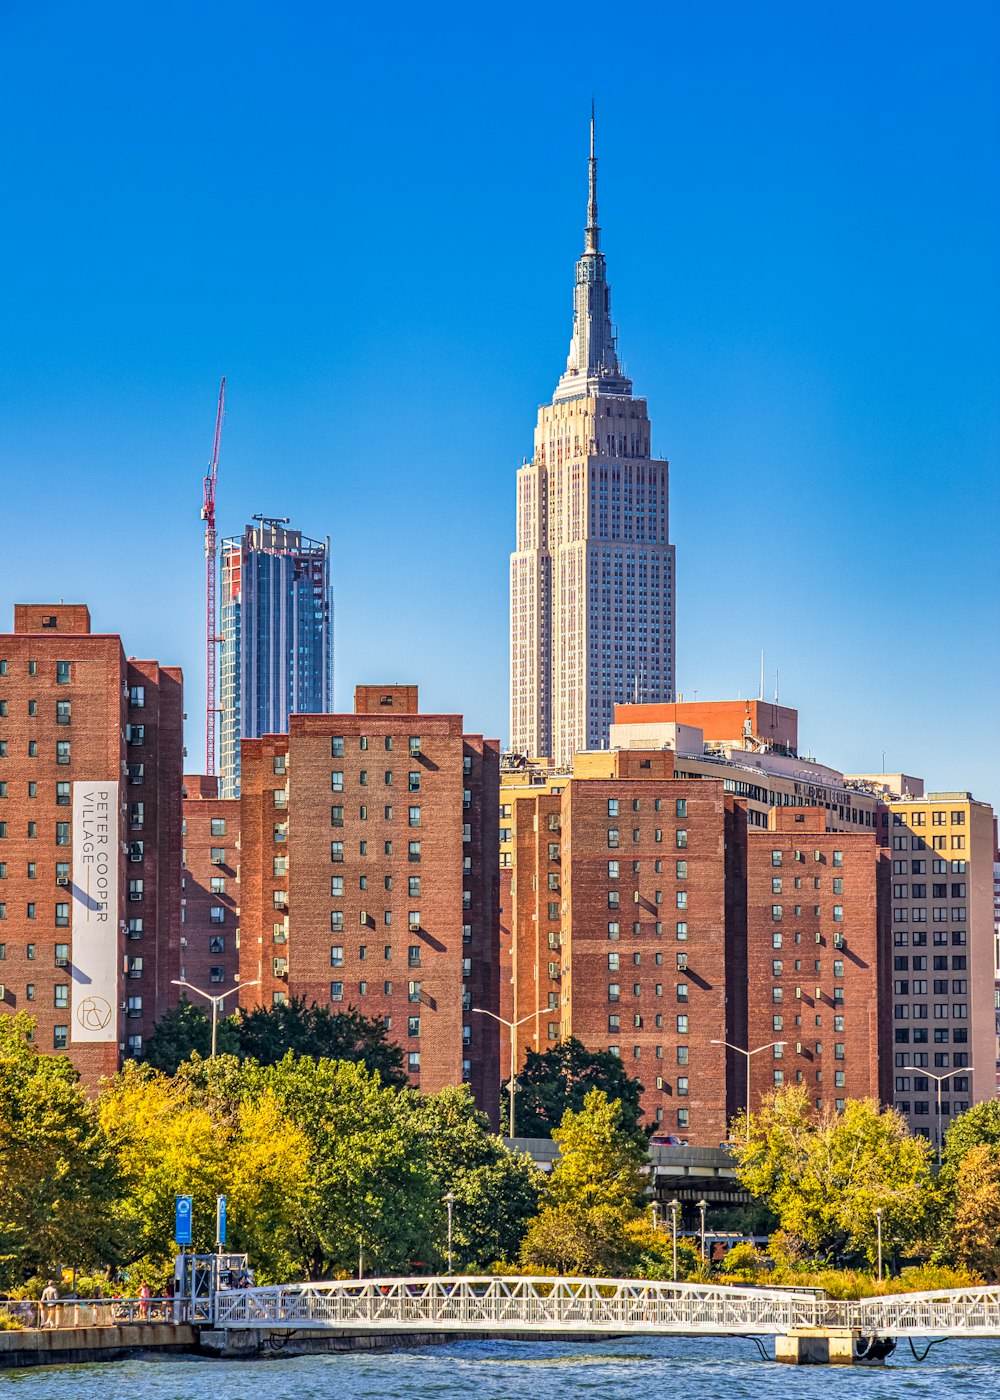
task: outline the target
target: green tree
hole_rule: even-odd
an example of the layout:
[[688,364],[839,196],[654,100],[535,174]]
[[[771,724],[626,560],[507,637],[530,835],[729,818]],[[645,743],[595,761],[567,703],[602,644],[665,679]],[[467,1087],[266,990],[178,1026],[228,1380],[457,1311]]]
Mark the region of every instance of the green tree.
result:
[[544,1208],[529,1227],[520,1251],[521,1266],[529,1269],[599,1276],[632,1274],[651,1244],[644,1231],[635,1232],[645,1191],[648,1170],[644,1142],[626,1124],[625,1106],[599,1089],[589,1090],[579,1111],[567,1110],[552,1137],[561,1150],[545,1188]]
[[[432,1096],[412,1096],[414,1130],[427,1143],[428,1162],[442,1198],[449,1191],[455,1194],[453,1248],[456,1267],[483,1269],[495,1262],[516,1257],[529,1221],[536,1212],[545,1177],[526,1155],[509,1152],[500,1139],[491,1133],[487,1118],[477,1110],[466,1088],[449,1087]],[[444,1233],[446,1211],[440,1222]]]
[[804,1090],[792,1085],[765,1098],[758,1114],[751,1115],[749,1142],[746,1138],[746,1119],[738,1120],[734,1129],[739,1178],[754,1196],[765,1198],[783,1230],[802,1239],[816,1254],[833,1257],[848,1256],[876,1261],[876,1207],[883,1209],[883,1239],[887,1249],[911,1246],[925,1236],[936,1203],[930,1175],[931,1148],[924,1139],[910,1136],[904,1119],[894,1109],[882,1109],[874,1100],[848,1100],[842,1114],[830,1109],[815,1115]]
[[332,1272],[355,1273],[361,1253],[367,1273],[407,1272],[412,1263],[436,1261],[439,1256],[441,1206],[439,1185],[429,1162],[429,1144],[414,1128],[410,1091],[385,1085],[362,1065],[343,1061],[317,1060],[288,1054],[279,1064],[257,1071],[263,1086],[271,1090],[310,1143],[309,1178],[296,1244],[301,1267],[314,1279]]
[[104,1088],[99,1106],[102,1122],[117,1152],[126,1189],[115,1210],[126,1245],[131,1280],[163,1281],[171,1269],[175,1194],[192,1194],[194,1246],[203,1252],[214,1246],[216,1196],[227,1195],[229,1246],[250,1255],[262,1282],[286,1281],[302,1274],[298,1244],[309,1180],[309,1144],[306,1136],[291,1120],[274,1093],[261,1083],[256,1065],[243,1070],[232,1056],[210,1061],[187,1061],[173,1078],[131,1062]]
[[571,1276],[620,1277],[630,1274],[635,1252],[621,1212],[613,1208],[601,1207],[583,1210],[567,1205],[546,1206],[529,1226],[520,1251],[521,1267],[531,1272],[552,1273]]
[[1000,1150],[1000,1099],[992,1098],[976,1104],[954,1119],[945,1136],[940,1177],[940,1184],[945,1191],[951,1193],[954,1189],[959,1168],[967,1153],[974,1148],[984,1145]]
[[956,1173],[954,1222],[949,1233],[949,1243],[956,1262],[982,1273],[989,1280],[1000,1280],[1000,1147],[981,1142],[964,1153]]
[[288,1003],[240,1012],[238,1027],[240,1056],[263,1065],[277,1064],[289,1052],[321,1059],[342,1060],[364,1065],[370,1073],[378,1073],[383,1084],[403,1087],[408,1084],[402,1048],[390,1039],[381,1019],[365,1017],[353,1009],[338,1013],[315,1003],[307,1006],[304,998],[292,998]]
[[622,1103],[622,1122],[628,1131],[645,1140],[640,1124],[642,1085],[640,1081],[628,1075],[620,1058],[607,1051],[589,1051],[578,1039],[570,1038],[541,1053],[528,1050],[523,1068],[518,1075],[515,1108],[517,1133],[527,1137],[550,1137],[560,1124],[567,1109],[579,1112],[589,1091],[596,1088]]
[[[207,1059],[211,1050],[211,1015],[200,1005],[193,1004],[182,994],[177,1007],[168,1009],[161,1017],[144,1047],[143,1062],[169,1075],[175,1074],[182,1063],[195,1054]],[[217,1027],[217,1053],[222,1054],[233,1054],[239,1051],[239,1032],[236,1018],[228,1017],[219,1020]]]
[[94,1106],[81,1089],[78,1074],[67,1057],[40,1055],[28,1041],[36,1023],[22,1012],[14,1017],[0,1017],[0,1287],[14,1287],[36,1274],[51,1275],[62,1263],[83,1269],[101,1265],[116,1253],[116,1239],[109,1212],[118,1188],[115,1158],[99,1124]]
[[627,1115],[620,1099],[611,1100],[603,1090],[593,1089],[586,1094],[581,1111],[566,1110],[560,1127],[551,1135],[561,1151],[547,1184],[547,1203],[585,1209],[608,1207],[629,1213],[635,1212],[643,1199],[648,1180],[648,1163],[645,1145],[627,1125]]

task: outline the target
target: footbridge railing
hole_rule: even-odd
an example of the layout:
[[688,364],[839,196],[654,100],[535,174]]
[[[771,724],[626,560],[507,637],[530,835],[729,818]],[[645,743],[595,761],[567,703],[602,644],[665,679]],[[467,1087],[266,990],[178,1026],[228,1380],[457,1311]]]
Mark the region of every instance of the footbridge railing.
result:
[[423,1331],[495,1334],[650,1331],[710,1335],[785,1333],[793,1327],[823,1325],[831,1304],[812,1295],[779,1290],[628,1280],[604,1280],[540,1277],[440,1277],[413,1279],[377,1279],[220,1292],[216,1297],[215,1324],[220,1327]]
[[480,1277],[391,1278],[218,1291],[214,1301],[214,1322],[222,1328],[446,1333],[494,1335],[644,1332],[712,1336],[784,1334],[801,1327],[851,1327],[882,1336],[1000,1336],[1000,1288],[988,1287],[930,1293],[893,1295],[846,1303],[792,1290],[632,1280],[484,1276]]

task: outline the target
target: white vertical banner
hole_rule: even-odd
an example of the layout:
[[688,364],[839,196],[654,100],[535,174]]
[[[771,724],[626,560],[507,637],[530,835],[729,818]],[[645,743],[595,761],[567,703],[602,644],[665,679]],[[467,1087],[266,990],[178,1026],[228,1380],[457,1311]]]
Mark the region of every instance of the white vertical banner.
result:
[[117,1020],[119,937],[118,929],[119,829],[118,782],[74,781],[73,786],[72,857],[72,980],[71,1039],[73,1043],[116,1042],[118,1033]]

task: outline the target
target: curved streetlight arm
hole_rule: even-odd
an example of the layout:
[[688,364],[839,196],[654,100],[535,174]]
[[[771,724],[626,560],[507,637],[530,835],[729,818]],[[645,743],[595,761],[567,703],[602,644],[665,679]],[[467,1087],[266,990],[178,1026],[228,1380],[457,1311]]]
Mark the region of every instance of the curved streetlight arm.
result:
[[224,992],[216,994],[209,993],[184,979],[171,979],[171,984],[188,989],[208,1000],[212,1006],[212,1025],[211,1056],[213,1060],[216,1056],[218,1010],[226,998],[238,992],[244,988],[262,984],[260,978],[240,983]]
[[522,1024],[535,1018],[538,1013],[533,1012],[513,1022],[487,1009],[474,1007],[470,1010],[477,1014],[485,1014],[510,1030],[510,1036],[509,1127],[509,1136],[512,1140],[515,1135],[516,1054],[516,1047],[514,1030]]
[[782,1040],[771,1042],[753,1049],[744,1048],[722,1039],[714,1039],[709,1042],[715,1045],[721,1045],[743,1055],[746,1060],[746,1125],[747,1129],[746,1138],[748,1145],[750,1140],[751,1057],[765,1050],[786,1045],[788,1041]]

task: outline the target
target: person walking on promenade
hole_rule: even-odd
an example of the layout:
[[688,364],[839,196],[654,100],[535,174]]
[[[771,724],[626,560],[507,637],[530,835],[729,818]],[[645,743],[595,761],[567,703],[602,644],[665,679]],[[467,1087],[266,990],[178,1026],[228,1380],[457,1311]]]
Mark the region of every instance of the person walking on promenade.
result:
[[57,1307],[59,1296],[54,1280],[50,1279],[46,1287],[41,1294],[41,1327],[55,1327],[57,1323]]
[[140,1321],[149,1321],[150,1303],[149,1301],[152,1296],[152,1291],[148,1283],[144,1282],[140,1287],[138,1291],[138,1297],[140,1301],[139,1311]]

